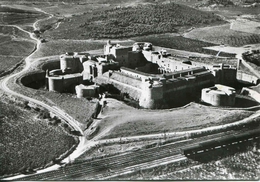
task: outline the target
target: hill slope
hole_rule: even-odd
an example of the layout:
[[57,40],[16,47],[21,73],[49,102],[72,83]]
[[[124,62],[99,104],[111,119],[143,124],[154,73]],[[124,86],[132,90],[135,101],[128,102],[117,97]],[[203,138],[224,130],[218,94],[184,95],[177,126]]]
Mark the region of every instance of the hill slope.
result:
[[182,5],[171,3],[166,4],[146,5],[120,8],[119,7],[109,10],[100,11],[92,13],[91,12],[87,12],[82,15],[75,15],[69,18],[64,19],[58,28],[46,33],[56,38],[76,38],[80,39],[85,38],[114,38],[131,37],[143,35],[164,33],[169,32],[173,32],[181,26],[190,26],[214,23],[216,22],[221,23],[221,18],[209,12],[204,12]]

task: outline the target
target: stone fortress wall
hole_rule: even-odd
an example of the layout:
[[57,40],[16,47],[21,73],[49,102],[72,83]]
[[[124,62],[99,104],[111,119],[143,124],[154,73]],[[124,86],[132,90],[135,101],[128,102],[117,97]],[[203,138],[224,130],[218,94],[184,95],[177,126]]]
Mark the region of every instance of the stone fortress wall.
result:
[[206,88],[202,89],[202,94],[201,99],[202,101],[212,105],[215,106],[234,106],[235,104],[235,97],[236,93],[235,89],[230,87],[218,84],[215,85],[215,86],[208,88]]
[[[184,58],[173,57],[164,50],[159,51],[155,51],[151,43],[143,42],[136,42],[132,47],[127,47],[112,43],[109,41],[104,47],[104,55],[95,56],[84,53],[67,53],[60,56],[60,69],[47,71],[46,77],[48,80],[48,87],[50,91],[62,92],[70,87],[82,84],[83,80],[91,80],[98,84],[111,84],[123,93],[127,93],[130,97],[139,102],[139,105],[145,108],[162,108],[167,107],[174,103],[178,104],[192,101],[193,98],[199,94],[203,88],[211,87],[216,83],[228,85],[236,81],[236,68],[231,66],[222,64],[215,66],[210,70],[202,66],[199,66]],[[90,87],[86,88],[81,86],[76,89],[81,91],[78,95],[83,96],[83,93],[93,93]],[[84,92],[84,88],[89,90]],[[97,90],[97,87],[92,88]]]

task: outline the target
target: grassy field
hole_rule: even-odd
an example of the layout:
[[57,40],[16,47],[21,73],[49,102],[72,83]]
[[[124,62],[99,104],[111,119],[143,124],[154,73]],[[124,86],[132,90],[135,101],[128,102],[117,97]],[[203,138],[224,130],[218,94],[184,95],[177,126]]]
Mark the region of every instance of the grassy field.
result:
[[41,17],[44,16],[43,14],[36,11],[28,10],[13,8],[5,6],[1,6],[0,9],[0,16],[1,22],[2,24],[13,25],[18,25],[31,24]]
[[103,129],[104,130],[108,131],[104,137],[105,138],[110,138],[128,136],[133,136],[138,135],[160,133],[167,132],[182,131],[202,128],[211,126],[215,126],[226,123],[231,123],[235,121],[240,120],[254,113],[253,112],[237,110],[225,110],[214,108],[210,108],[206,106],[200,105],[194,103],[189,106],[185,108],[178,109],[164,110],[143,110],[135,109],[125,105],[118,101],[111,99],[109,99],[106,107],[104,108],[101,116],[102,120],[99,125],[101,134]]
[[48,125],[48,121],[46,120],[36,118],[37,114],[36,112],[31,110],[27,110],[21,107],[16,105],[16,104],[1,97],[0,106],[0,136],[1,140],[0,149],[0,162],[1,160],[0,176],[16,173],[26,169],[32,169],[40,167],[44,167],[48,163],[50,163],[53,159],[58,157],[72,147],[72,145],[76,143],[75,139],[67,134],[63,130],[60,126],[52,126]]
[[1,25],[0,28],[0,32],[2,36],[6,36],[11,37],[14,39],[30,39],[29,34],[27,34],[27,33],[20,30],[18,28],[9,26]]
[[34,43],[33,43],[30,41],[15,41],[17,40],[13,41],[6,42],[0,46],[0,54],[6,56],[11,56],[9,57],[16,56],[25,56],[29,55],[29,54],[34,48]]
[[0,47],[0,74],[12,68],[22,61],[22,60],[32,52],[35,46],[35,44],[33,41],[29,40],[29,35],[21,31],[17,28],[16,27],[12,27],[0,26],[0,42],[1,40]]
[[17,56],[18,57],[13,57],[0,55],[0,74],[11,68],[23,60],[23,57]]
[[191,32],[185,34],[185,37],[202,41],[209,42],[216,44],[224,44],[232,46],[242,46],[248,44],[253,44],[260,43],[260,35],[235,31],[230,29],[230,25],[229,24],[225,24],[225,25],[216,26],[212,27],[199,28],[191,31]]

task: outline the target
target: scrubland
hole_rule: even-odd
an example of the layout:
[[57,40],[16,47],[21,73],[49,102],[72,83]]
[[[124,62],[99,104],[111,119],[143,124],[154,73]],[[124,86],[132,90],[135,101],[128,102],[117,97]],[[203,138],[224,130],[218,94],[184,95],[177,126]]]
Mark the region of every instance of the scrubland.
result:
[[28,34],[27,34],[15,27],[0,26],[0,41],[1,39],[0,48],[0,74],[6,71],[11,69],[23,61],[24,57],[30,54],[33,50],[35,46],[35,43],[31,40],[29,38]]
[[30,109],[26,109],[22,106],[17,105],[16,103],[5,98],[2,94],[0,104],[0,136],[1,140],[0,145],[0,159],[1,161],[0,176],[21,172],[29,169],[31,170],[37,168],[42,167],[51,162],[56,158],[57,158],[71,148],[76,142],[73,136],[71,136],[63,131],[63,129],[59,126],[48,125],[48,120],[42,119],[37,118],[38,113]]
[[229,23],[224,25],[215,26],[211,27],[199,28],[193,30],[188,33],[185,34],[185,37],[202,41],[209,42],[216,44],[225,44],[231,46],[242,46],[248,44],[253,44],[260,43],[260,35],[256,34],[246,33],[232,30],[231,31]]
[[207,24],[216,23],[223,23],[223,21],[217,16],[211,13],[199,11],[195,9],[185,6],[172,3],[167,4],[147,5],[132,7],[118,7],[100,11],[88,12],[79,15],[75,13],[72,17],[64,18],[57,29],[53,29],[53,30],[45,33],[45,36],[51,36],[56,38],[54,39],[66,39],[68,36],[72,39],[105,38],[118,38],[133,37],[143,35],[174,32],[179,28],[177,27],[195,25],[205,26]]

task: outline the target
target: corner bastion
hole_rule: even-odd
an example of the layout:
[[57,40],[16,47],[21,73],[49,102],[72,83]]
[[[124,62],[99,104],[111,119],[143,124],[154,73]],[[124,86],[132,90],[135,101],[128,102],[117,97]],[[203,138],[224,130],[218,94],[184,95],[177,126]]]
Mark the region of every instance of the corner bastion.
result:
[[[109,40],[104,47],[104,55],[91,55],[87,53],[67,53],[60,56],[60,68],[58,69],[47,71],[46,77],[48,81],[48,87],[50,91],[62,92],[72,87],[77,90],[79,97],[84,97],[84,95],[93,95],[94,91],[89,91],[90,87],[82,89],[85,86],[76,86],[81,84],[86,80],[99,84],[111,84],[121,92],[129,95],[129,97],[139,102],[139,105],[144,108],[167,108],[186,104],[192,101],[200,95],[203,88],[212,87],[216,83],[230,85],[236,81],[236,68],[231,66],[222,64],[214,66],[211,70],[205,67],[178,57],[172,56],[164,50],[159,51],[155,51],[151,43],[145,42],[138,42],[133,45],[128,47],[117,44],[113,44]],[[83,89],[90,94],[84,94]],[[149,71],[149,68],[154,69]]]
[[218,84],[215,85],[215,86],[208,88],[206,88],[202,89],[202,93],[201,100],[206,103],[210,104],[214,106],[234,106],[235,104],[235,100],[236,92],[234,88]]

